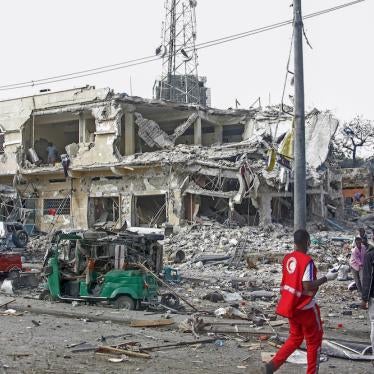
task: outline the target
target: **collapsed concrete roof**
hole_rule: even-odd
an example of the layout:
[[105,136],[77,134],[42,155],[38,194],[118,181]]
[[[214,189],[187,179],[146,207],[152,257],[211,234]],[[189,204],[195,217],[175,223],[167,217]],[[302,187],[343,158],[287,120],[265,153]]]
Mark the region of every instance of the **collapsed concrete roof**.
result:
[[[77,89],[0,102],[0,123],[6,131],[18,131],[31,116],[42,118],[70,113],[76,117],[80,113],[90,113],[95,120],[96,125],[95,136],[109,136],[100,147],[111,144],[113,148],[110,158],[106,149],[106,157],[85,157],[84,151],[80,151],[79,156],[71,159],[71,171],[93,170],[107,167],[118,168],[139,168],[168,165],[183,165],[189,170],[196,171],[200,169],[206,173],[209,168],[214,175],[216,170],[225,171],[230,175],[237,173],[244,164],[266,181],[269,186],[276,187],[289,183],[292,178],[292,173],[286,182],[283,177],[284,171],[282,166],[277,167],[272,171],[266,171],[268,149],[279,149],[277,138],[292,130],[292,108],[283,108],[279,106],[251,109],[231,109],[224,110],[129,96],[125,94],[116,94],[109,89],[95,89],[91,86]],[[319,174],[317,170],[327,159],[329,152],[329,145],[338,125],[338,121],[328,112],[323,113],[313,109],[307,116],[306,127],[306,150],[308,166],[308,179],[313,186],[319,183]],[[185,134],[197,119],[204,122],[205,126],[221,126],[227,128],[240,125],[243,129],[241,136],[226,144],[193,145],[189,144],[175,144],[179,137]],[[120,136],[121,118],[125,111],[135,112],[138,136],[153,150],[149,152],[133,152],[122,156],[116,148],[116,139]],[[22,174],[62,172],[62,167],[53,166],[47,166],[36,168],[22,168]],[[96,142],[87,148],[88,153],[100,148]],[[19,113],[18,117],[13,115]]]

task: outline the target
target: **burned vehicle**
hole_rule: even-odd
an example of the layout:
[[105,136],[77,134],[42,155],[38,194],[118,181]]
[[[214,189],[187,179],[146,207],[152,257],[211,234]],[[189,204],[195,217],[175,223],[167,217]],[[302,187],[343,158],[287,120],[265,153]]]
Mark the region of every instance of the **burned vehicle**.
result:
[[136,264],[142,264],[158,274],[162,268],[163,247],[157,241],[163,239],[163,235],[153,234],[139,234],[127,231],[117,234],[101,232],[88,231],[86,232],[58,233],[55,237],[51,246],[45,256],[45,265],[43,269],[46,280],[46,288],[40,297],[55,300],[67,301],[71,300],[94,302],[100,302],[105,301],[119,308],[137,309],[144,305],[157,304],[158,296],[158,287],[156,279]]
[[0,249],[4,250],[12,248],[25,248],[27,245],[29,237],[22,224],[18,222],[8,222],[0,221]]
[[26,227],[31,225],[24,225],[27,221],[29,216],[32,212],[24,207],[22,200],[16,190],[10,186],[0,184],[0,251],[12,250],[14,248],[26,248],[29,238],[29,234],[32,230],[30,228],[26,229]]
[[[55,233],[52,242],[51,250],[54,245],[58,245],[64,259],[75,261],[75,271],[82,271],[86,265],[86,259],[90,258],[102,264],[103,270],[120,269],[124,263],[142,263],[157,274],[161,273],[163,268],[163,246],[159,243],[164,239],[164,235],[153,233],[142,234],[126,230],[118,233],[107,231],[74,231],[69,233],[78,236],[79,240],[72,240],[64,239],[66,233],[60,231]],[[47,250],[46,256],[49,255]]]

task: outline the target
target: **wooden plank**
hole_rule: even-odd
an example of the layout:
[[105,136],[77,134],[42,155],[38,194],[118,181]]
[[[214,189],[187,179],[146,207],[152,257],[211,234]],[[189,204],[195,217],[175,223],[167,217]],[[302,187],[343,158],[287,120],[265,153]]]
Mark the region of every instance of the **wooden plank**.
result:
[[174,324],[174,320],[172,319],[158,319],[156,320],[133,320],[130,325],[130,327],[157,327],[166,326]]
[[102,346],[97,348],[95,352],[98,353],[106,353],[120,355],[125,355],[130,357],[143,358],[149,359],[152,357],[147,353],[135,352],[133,351],[106,346]]
[[161,345],[146,347],[141,347],[142,351],[157,350],[163,349],[164,348],[168,348],[175,347],[175,348],[184,346],[201,344],[212,343],[216,341],[217,337],[213,338],[211,338],[199,340],[191,341],[184,341]]
[[7,305],[16,301],[16,299],[12,299],[7,301],[1,300],[0,301],[0,307],[7,306],[9,306]]

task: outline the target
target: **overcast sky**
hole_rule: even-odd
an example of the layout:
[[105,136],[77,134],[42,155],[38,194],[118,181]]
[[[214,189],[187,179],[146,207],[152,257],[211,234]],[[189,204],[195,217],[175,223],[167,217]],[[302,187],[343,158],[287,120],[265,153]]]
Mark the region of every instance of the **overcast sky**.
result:
[[[160,43],[161,25],[165,15],[164,0],[32,0],[2,0],[0,4],[1,19],[0,26],[2,50],[0,77],[0,85],[32,80],[96,67],[151,55]],[[322,109],[331,109],[342,119],[348,119],[359,113],[374,120],[373,90],[374,86],[374,55],[373,51],[374,23],[374,0],[368,1],[327,15],[305,21],[305,28],[313,49],[305,48],[305,66],[306,104],[308,108],[315,106]],[[208,85],[212,90],[212,106],[222,108],[233,107],[236,99],[246,108],[260,95],[263,103],[279,103],[282,90],[291,35],[291,25],[284,28],[199,51],[199,74],[208,77]],[[198,43],[292,18],[291,0],[198,0],[197,15]],[[65,82],[46,85],[53,91],[90,84],[99,87],[112,87],[118,92],[130,93],[129,83],[131,75],[134,95],[151,98],[154,79],[161,74],[161,62],[157,61],[145,65]],[[350,0],[303,0],[303,10],[304,14],[342,4]],[[0,92],[1,99],[37,93],[44,86],[11,91]]]

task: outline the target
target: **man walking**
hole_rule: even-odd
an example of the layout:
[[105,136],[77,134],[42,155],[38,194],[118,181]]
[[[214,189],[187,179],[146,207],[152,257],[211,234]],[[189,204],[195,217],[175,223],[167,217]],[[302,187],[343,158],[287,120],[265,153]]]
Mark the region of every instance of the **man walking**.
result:
[[361,298],[362,292],[362,273],[364,257],[366,252],[366,248],[363,244],[361,237],[356,237],[355,240],[355,246],[353,247],[349,263],[350,263],[351,268],[359,295],[360,295]]
[[288,339],[280,349],[272,360],[264,366],[263,372],[267,374],[273,374],[301,344],[305,337],[307,348],[307,359],[308,363],[307,374],[313,374],[318,372],[320,348],[322,341],[323,332],[319,309],[314,297],[320,286],[328,281],[336,279],[337,272],[329,272],[323,277],[317,280],[317,270],[312,259],[307,253],[310,243],[310,238],[309,233],[305,230],[297,230],[294,234],[294,240],[295,250],[291,253],[285,256],[282,266],[283,271],[283,275],[281,283],[281,297],[277,306],[276,312],[280,315],[288,318],[290,327]]
[[364,309],[368,309],[369,318],[370,322],[371,330],[371,336],[370,334],[372,349],[372,354],[374,354],[374,249],[369,250],[364,257],[363,271],[362,284],[362,306]]

